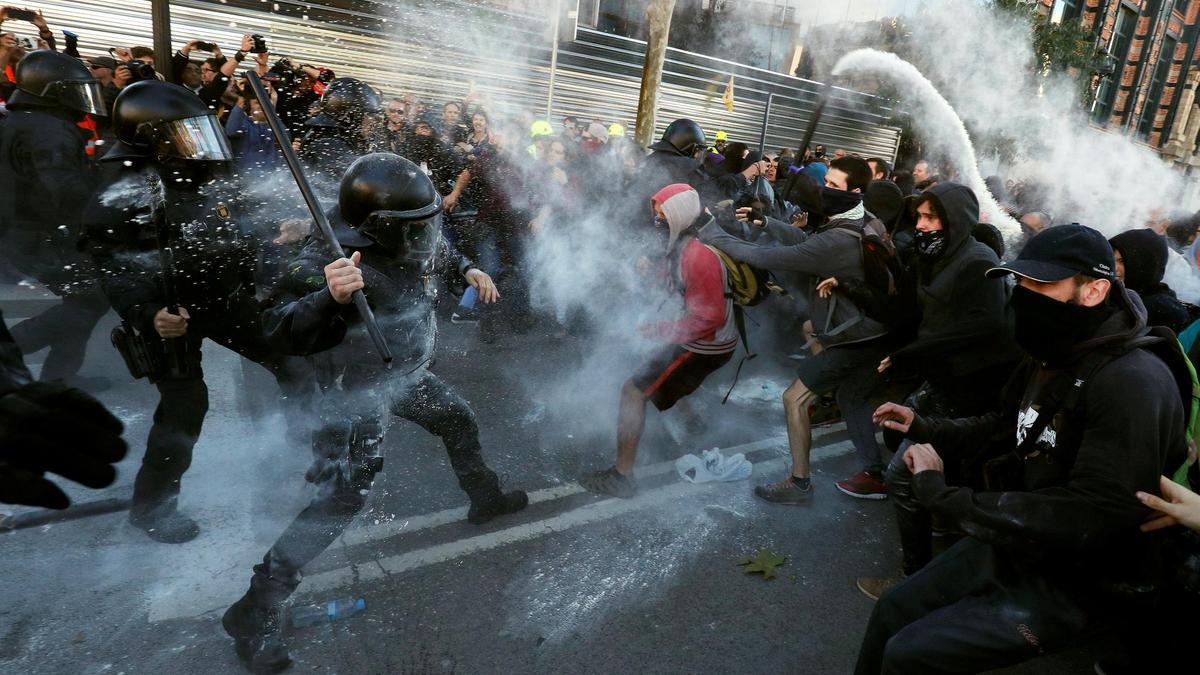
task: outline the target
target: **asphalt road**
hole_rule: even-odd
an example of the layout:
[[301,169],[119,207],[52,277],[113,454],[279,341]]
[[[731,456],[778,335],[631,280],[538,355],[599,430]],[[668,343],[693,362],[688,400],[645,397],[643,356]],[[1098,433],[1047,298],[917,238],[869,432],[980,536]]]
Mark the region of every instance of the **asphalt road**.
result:
[[[434,370],[463,394],[478,413],[487,458],[508,485],[530,491],[535,502],[524,512],[479,527],[471,526],[440,442],[413,425],[399,421],[387,432],[387,461],[366,510],[347,534],[308,569],[295,604],[364,597],[367,610],[343,621],[289,632],[296,672],[367,673],[850,672],[872,603],[853,586],[856,576],[892,574],[898,564],[898,544],[888,503],[852,500],[835,491],[833,482],[858,470],[843,430],[823,429],[814,464],[815,497],[807,506],[776,506],[754,499],[751,486],[786,472],[779,388],[789,381],[786,358],[749,361],[729,405],[719,403],[734,374],[731,365],[712,378],[692,401],[703,428],[651,413],[640,462],[641,492],[634,500],[604,499],[581,492],[574,480],[580,473],[612,463],[616,391],[632,360],[605,361],[573,338],[558,339],[537,331],[484,347],[475,342],[474,327],[444,325]],[[0,673],[226,673],[240,670],[230,641],[219,628],[219,613],[243,592],[253,565],[310,495],[303,480],[309,448],[286,446],[283,420],[272,413],[273,383],[230,353],[208,345],[204,357],[212,407],[183,490],[182,507],[202,523],[201,538],[179,547],[153,543],[116,512],[0,534],[5,583],[0,591]],[[69,491],[79,503],[129,495],[156,397],[149,384],[130,381],[107,341],[111,315],[94,335],[86,374],[105,374],[116,383],[99,397],[127,422],[131,451],[116,485],[102,492]],[[671,464],[676,457],[712,447],[744,452],[756,465],[749,481],[696,485],[680,481]],[[1022,673],[1091,672],[1087,648],[1013,670]],[[774,580],[744,574],[737,563],[763,549],[787,559]]]

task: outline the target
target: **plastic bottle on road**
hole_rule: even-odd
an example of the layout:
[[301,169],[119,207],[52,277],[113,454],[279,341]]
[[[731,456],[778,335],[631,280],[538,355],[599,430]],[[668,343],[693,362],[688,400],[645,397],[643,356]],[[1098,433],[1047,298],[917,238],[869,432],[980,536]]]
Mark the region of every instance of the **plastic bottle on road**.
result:
[[341,598],[318,605],[312,605],[294,608],[291,613],[292,625],[299,628],[307,627],[342,619],[352,616],[365,610],[365,598]]

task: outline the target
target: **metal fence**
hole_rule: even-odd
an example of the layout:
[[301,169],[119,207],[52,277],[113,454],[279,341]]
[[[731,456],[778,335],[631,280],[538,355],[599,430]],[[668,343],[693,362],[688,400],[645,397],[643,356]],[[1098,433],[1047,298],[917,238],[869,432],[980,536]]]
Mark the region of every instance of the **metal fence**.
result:
[[[502,111],[533,110],[541,117],[549,106],[553,122],[565,115],[623,123],[633,132],[645,42],[579,27],[576,41],[560,45],[551,92],[552,17],[514,14],[459,0],[432,2],[375,2],[368,0],[173,0],[170,5],[175,48],[192,39],[219,42],[230,56],[246,31],[266,35],[272,52],[333,69],[338,75],[360,77],[390,96],[411,92],[435,104],[463,96],[471,82]],[[767,93],[776,94],[766,141],[770,149],[798,144],[821,86],[817,83],[672,48],[667,55],[657,117],[659,131],[676,117],[692,117],[711,133],[723,128],[733,140],[757,143]],[[150,45],[152,32],[149,0],[42,0],[37,3],[55,32],[66,28],[80,35],[80,48],[85,56],[104,52],[111,46]],[[894,159],[901,130],[887,124],[891,111],[883,100],[857,92],[835,88],[814,139],[832,149]],[[721,98],[731,74],[735,79],[735,107],[727,113]],[[10,22],[5,28],[25,35],[33,30]]]

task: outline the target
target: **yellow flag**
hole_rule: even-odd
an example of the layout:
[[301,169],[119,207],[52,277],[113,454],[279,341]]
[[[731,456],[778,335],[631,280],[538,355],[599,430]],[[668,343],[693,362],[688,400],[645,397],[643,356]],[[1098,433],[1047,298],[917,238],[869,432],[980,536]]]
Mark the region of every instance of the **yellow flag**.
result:
[[728,112],[733,112],[734,108],[734,95],[733,91],[734,85],[734,77],[731,75],[728,83],[724,91],[723,100],[725,107]]

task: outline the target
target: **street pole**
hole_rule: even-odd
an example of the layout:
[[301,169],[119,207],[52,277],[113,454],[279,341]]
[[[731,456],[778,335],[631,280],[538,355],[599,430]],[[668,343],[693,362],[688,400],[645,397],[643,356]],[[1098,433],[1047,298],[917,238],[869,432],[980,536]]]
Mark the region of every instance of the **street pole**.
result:
[[162,75],[169,81],[174,81],[174,74],[171,66],[173,54],[170,19],[169,0],[151,0],[153,43],[155,62],[155,70]]
[[759,142],[759,148],[760,156],[766,154],[766,140],[770,115],[773,102],[774,93],[769,93],[765,106],[763,120]]
[[559,46],[559,34],[562,9],[562,0],[555,0],[554,16],[552,30],[553,39],[549,78],[547,105],[545,118],[548,123],[552,118],[552,111]]
[[635,136],[636,143],[644,147],[649,146],[653,140],[655,124],[655,113],[668,41],[670,26],[675,0],[651,0],[646,12],[648,32],[647,43],[639,97]]

